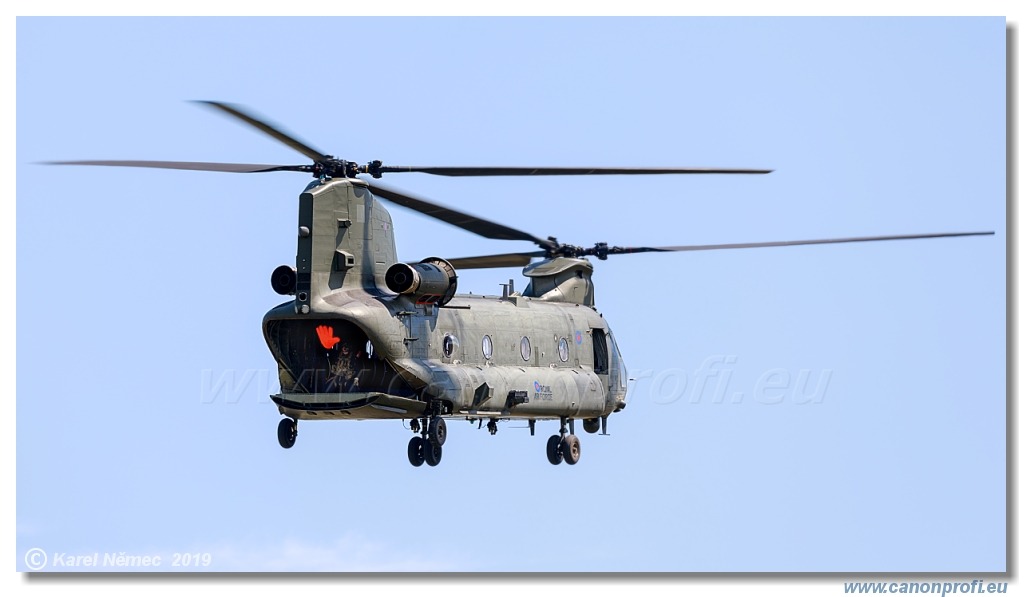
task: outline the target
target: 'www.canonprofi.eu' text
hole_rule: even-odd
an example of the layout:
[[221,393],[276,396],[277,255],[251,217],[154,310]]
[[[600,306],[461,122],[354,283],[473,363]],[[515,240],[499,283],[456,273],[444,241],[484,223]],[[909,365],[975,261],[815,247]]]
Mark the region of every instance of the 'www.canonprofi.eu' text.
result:
[[954,595],[997,593],[1007,593],[1007,583],[986,582],[976,579],[968,582],[850,582],[844,583],[844,593],[849,594],[927,594],[943,596]]

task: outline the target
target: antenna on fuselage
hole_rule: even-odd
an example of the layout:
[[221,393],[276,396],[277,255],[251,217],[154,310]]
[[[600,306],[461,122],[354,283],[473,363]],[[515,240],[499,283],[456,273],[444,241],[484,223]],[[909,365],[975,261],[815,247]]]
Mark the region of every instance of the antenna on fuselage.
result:
[[502,299],[507,301],[514,292],[514,279],[509,279],[509,281],[506,285],[505,283],[499,285],[503,287],[503,292]]

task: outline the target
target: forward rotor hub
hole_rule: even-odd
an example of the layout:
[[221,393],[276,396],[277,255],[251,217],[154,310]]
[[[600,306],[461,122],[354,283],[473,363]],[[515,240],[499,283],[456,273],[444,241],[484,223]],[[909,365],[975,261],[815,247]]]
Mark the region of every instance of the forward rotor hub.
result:
[[600,260],[606,260],[609,254],[614,254],[618,248],[616,247],[609,247],[607,243],[595,243],[594,247],[588,248],[574,245],[558,243],[556,238],[550,236],[548,240],[555,244],[553,247],[548,249],[548,257],[560,257],[581,258],[589,256],[597,257]]

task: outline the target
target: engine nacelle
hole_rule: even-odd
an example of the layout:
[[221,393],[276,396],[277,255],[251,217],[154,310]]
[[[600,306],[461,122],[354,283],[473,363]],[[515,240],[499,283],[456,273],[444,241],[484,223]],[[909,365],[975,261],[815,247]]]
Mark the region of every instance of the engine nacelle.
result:
[[388,288],[399,294],[412,295],[415,303],[445,305],[455,296],[457,285],[457,276],[453,266],[447,261],[440,258],[432,257],[415,264],[397,263],[391,266],[385,274],[385,281]]

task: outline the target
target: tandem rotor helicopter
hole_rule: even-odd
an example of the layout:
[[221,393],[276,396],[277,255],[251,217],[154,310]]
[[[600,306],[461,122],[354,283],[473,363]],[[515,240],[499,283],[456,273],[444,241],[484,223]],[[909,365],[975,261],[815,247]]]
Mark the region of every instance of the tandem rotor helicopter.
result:
[[[296,264],[279,266],[270,277],[274,291],[294,298],[271,309],[263,319],[263,335],[278,366],[281,392],[271,397],[281,414],[277,438],[284,449],[295,445],[299,420],[352,419],[408,419],[414,435],[407,446],[410,464],[437,466],[447,437],[446,418],[460,418],[486,425],[493,436],[500,420],[526,420],[533,436],[537,421],[558,420],[560,429],[546,441],[548,462],[576,464],[582,455],[574,423],[579,418],[585,432],[606,434],[608,417],[626,407],[627,378],[625,363],[606,319],[595,309],[592,256],[602,261],[614,255],[987,235],[994,232],[958,232],[712,245],[619,247],[600,242],[588,247],[560,243],[555,237],[543,238],[383,186],[375,181],[388,173],[415,172],[446,176],[646,175],[659,174],[766,174],[771,170],[688,168],[431,167],[387,166],[376,160],[363,165],[326,155],[234,104],[200,102],[256,128],[313,160],[309,165],[279,165],[121,160],[87,160],[48,162],[63,165],[120,166],[246,173],[289,171],[311,174],[315,180],[299,195]],[[380,198],[490,239],[528,241],[538,245],[536,251],[457,258],[428,257],[414,264],[398,261],[390,215]],[[520,266],[530,282],[518,293],[510,279],[501,296],[456,294],[458,270]]]

